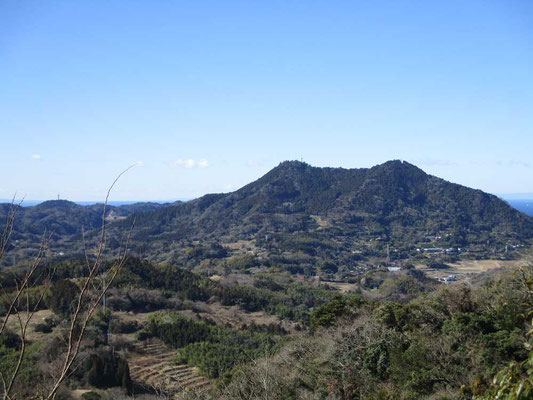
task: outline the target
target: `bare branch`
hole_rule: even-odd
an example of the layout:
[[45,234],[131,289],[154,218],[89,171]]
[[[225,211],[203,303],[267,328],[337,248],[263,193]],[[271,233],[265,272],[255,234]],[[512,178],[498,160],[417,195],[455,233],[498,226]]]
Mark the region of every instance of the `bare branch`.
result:
[[[135,163],[119,174],[110,187],[107,193],[102,214],[102,227],[99,241],[97,245],[97,250],[94,262],[90,263],[86,251],[86,263],[89,273],[82,286],[78,299],[76,307],[71,319],[68,335],[67,347],[61,371],[46,399],[48,400],[55,399],[58,390],[63,381],[68,377],[73,364],[78,356],[88,323],[106,293],[125,263],[126,262],[129,245],[135,222],[133,222],[127,237],[123,252],[119,250],[118,260],[110,267],[111,276],[104,286],[96,295],[93,299],[89,299],[90,292],[101,269],[104,251],[106,247],[106,211],[110,193],[119,178],[136,165]],[[76,329],[79,323],[79,333],[76,334]]]

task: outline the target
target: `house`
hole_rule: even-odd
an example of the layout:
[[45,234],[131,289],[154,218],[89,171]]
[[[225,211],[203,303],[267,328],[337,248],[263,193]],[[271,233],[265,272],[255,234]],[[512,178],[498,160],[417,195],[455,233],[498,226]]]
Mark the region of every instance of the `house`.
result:
[[424,252],[433,253],[443,253],[444,251],[444,249],[442,248],[424,248]]
[[445,277],[440,277],[436,279],[440,282],[447,283],[455,281],[457,281],[457,277],[454,275],[450,275]]

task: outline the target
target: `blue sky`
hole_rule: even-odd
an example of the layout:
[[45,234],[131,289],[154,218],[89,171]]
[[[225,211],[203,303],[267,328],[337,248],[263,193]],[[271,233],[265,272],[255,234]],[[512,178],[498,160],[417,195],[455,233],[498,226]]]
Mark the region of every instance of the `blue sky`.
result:
[[30,199],[66,198],[72,200],[101,200],[108,185],[121,170],[136,162],[141,162],[117,184],[113,200],[164,200],[195,197],[207,193],[233,190],[255,179],[285,159],[300,159],[317,166],[367,167],[392,159],[404,159],[446,179],[494,193],[533,192],[533,1],[520,1],[333,1],[292,0],[278,1],[35,1],[3,0],[0,5],[0,198],[11,197],[14,191]]

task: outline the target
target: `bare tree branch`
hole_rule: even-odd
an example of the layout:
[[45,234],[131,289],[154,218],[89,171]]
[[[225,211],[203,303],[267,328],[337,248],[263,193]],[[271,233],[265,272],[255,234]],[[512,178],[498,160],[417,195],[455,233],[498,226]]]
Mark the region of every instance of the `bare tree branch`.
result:
[[[133,164],[123,171],[116,177],[107,192],[102,214],[102,226],[97,244],[94,261],[90,261],[85,238],[85,233],[82,226],[82,237],[85,255],[85,262],[88,273],[87,278],[83,282],[77,301],[76,307],[71,317],[68,330],[68,339],[66,343],[66,351],[59,372],[53,380],[51,389],[33,397],[48,400],[55,399],[62,383],[73,372],[73,365],[79,354],[88,323],[126,261],[131,237],[135,223],[134,221],[123,243],[120,247],[116,260],[109,269],[110,278],[99,290],[96,285],[96,281],[100,275],[102,268],[106,246],[106,217],[107,207],[111,191],[120,178],[137,164]],[[13,399],[12,393],[16,379],[19,374],[27,349],[27,329],[50,287],[52,282],[51,275],[45,282],[41,289],[36,303],[30,307],[30,290],[34,288],[43,276],[43,272],[36,274],[46,253],[48,240],[44,240],[47,234],[43,234],[43,238],[37,255],[20,280],[15,277],[15,288],[10,295],[0,282],[0,287],[8,305],[6,313],[0,326],[0,335],[5,331],[9,320],[12,315],[16,315],[21,345],[15,366],[9,379],[0,374],[3,391],[0,394],[0,399],[8,400]],[[14,198],[8,213],[5,226],[0,236],[0,263],[4,256],[12,233],[17,211],[21,203],[16,204]],[[19,303],[25,298],[25,317],[19,310]]]

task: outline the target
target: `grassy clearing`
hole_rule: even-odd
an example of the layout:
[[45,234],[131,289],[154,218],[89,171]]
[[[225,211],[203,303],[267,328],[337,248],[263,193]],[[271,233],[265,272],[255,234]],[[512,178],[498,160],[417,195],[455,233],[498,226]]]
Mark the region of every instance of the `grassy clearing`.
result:
[[462,273],[479,273],[487,271],[493,269],[504,267],[514,267],[518,266],[522,264],[522,260],[465,260],[467,261],[462,261],[449,265],[454,269]]
[[513,268],[521,266],[528,262],[524,257],[517,260],[495,260],[491,259],[481,260],[463,260],[456,263],[448,264],[450,268],[438,269],[429,268],[427,265],[423,264],[416,265],[416,268],[425,272],[428,277],[435,278],[444,277],[450,275],[456,275],[459,279],[468,275],[482,273],[491,270],[501,268]]
[[[27,333],[27,339],[30,341],[44,341],[50,335],[49,333],[37,332],[35,330],[35,326],[38,324],[43,323],[46,318],[50,318],[54,315],[52,311],[48,310],[41,310],[37,311],[29,323]],[[18,319],[16,315],[12,315],[9,319],[7,323],[7,328],[13,332],[19,332],[20,328]],[[27,312],[21,312],[20,315],[23,321],[25,321],[27,317]]]
[[332,287],[338,290],[342,293],[347,293],[355,291],[358,287],[358,284],[353,283],[335,282],[325,282],[327,285]]

